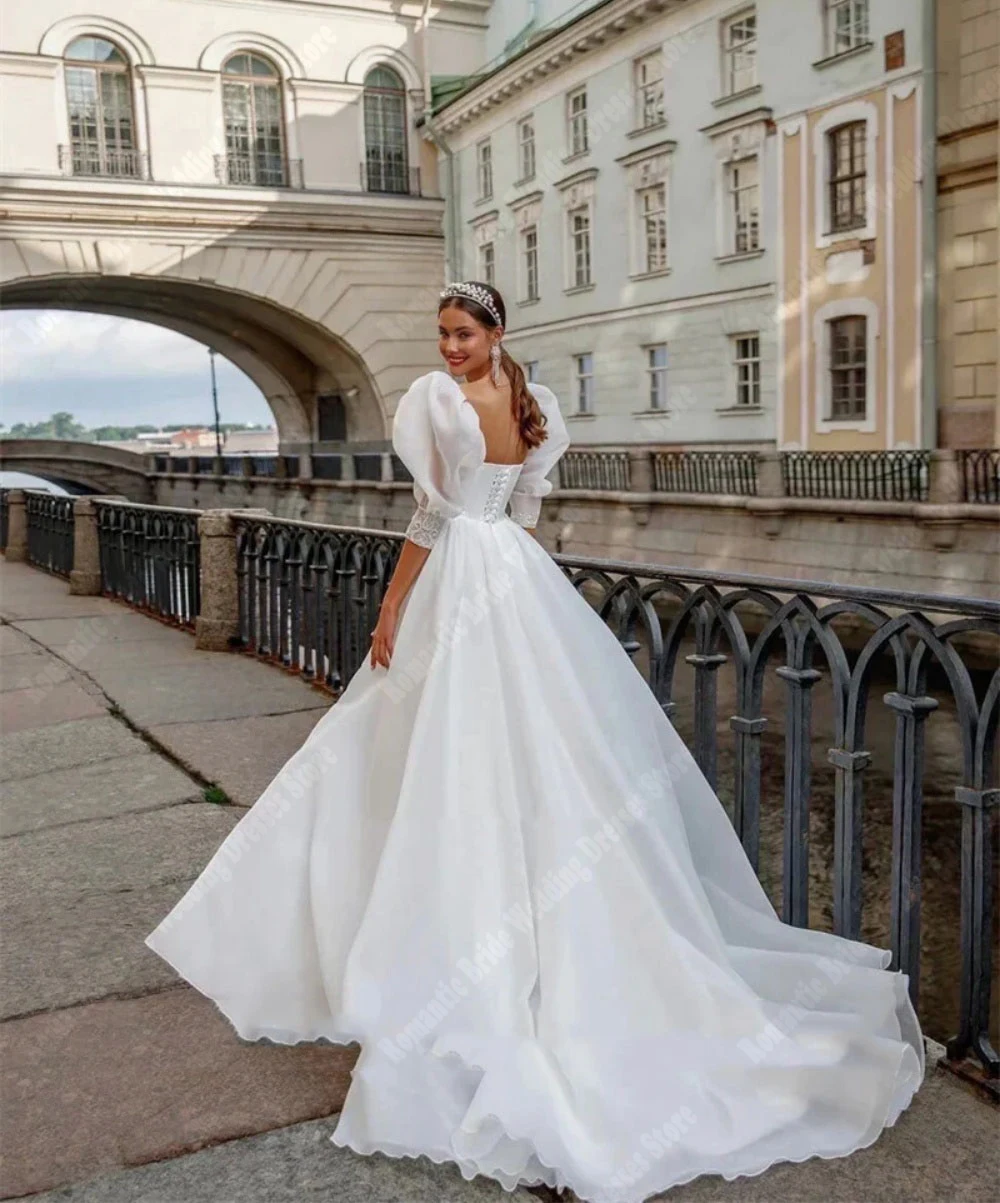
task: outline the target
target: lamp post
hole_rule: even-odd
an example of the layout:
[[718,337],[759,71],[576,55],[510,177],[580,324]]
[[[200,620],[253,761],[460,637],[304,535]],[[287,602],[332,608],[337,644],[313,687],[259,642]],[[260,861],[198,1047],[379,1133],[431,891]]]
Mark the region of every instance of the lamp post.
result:
[[215,363],[216,349],[209,346],[208,351],[210,362],[212,395],[214,414],[214,421],[216,440],[216,455],[221,458],[222,452],[218,398]]

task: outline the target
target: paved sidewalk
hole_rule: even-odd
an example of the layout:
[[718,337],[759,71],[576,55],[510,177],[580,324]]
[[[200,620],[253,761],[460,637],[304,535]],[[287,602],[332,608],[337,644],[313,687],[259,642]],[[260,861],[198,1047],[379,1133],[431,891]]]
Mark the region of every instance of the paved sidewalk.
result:
[[[298,747],[329,704],[329,698],[295,677],[240,655],[194,651],[192,637],[104,599],[71,597],[63,580],[0,558],[0,839],[2,970],[0,974],[0,1049],[3,1149],[0,1198],[69,1199],[81,1203],[272,1203],[312,1199],[343,1203],[457,1203],[537,1197],[527,1190],[508,1195],[488,1179],[466,1183],[455,1168],[418,1160],[356,1157],[327,1141],[348,1085],[355,1051],[320,1045],[288,1047],[244,1044],[211,1002],[184,984],[142,941],[186,889],[239,817]],[[730,1184],[707,1177],[670,1193],[672,1203],[712,1200],[790,1203],[820,1198],[856,1202],[987,1199],[996,1173],[995,1111],[943,1074],[933,1074],[911,1109],[875,1146],[844,1160],[783,1167]]]

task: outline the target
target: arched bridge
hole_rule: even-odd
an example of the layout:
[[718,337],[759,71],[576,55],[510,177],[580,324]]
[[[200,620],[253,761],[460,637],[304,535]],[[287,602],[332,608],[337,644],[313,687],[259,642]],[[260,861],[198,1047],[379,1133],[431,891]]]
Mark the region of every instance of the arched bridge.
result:
[[30,474],[60,486],[74,494],[120,494],[135,502],[151,503],[155,500],[152,481],[149,475],[149,463],[144,455],[127,450],[71,440],[39,439],[9,439],[0,439],[0,468]]

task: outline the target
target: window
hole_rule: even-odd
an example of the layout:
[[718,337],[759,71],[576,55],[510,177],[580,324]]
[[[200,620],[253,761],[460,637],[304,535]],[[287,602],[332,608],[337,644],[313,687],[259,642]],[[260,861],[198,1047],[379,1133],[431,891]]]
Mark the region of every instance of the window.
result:
[[665,410],[667,406],[667,369],[668,359],[666,343],[647,347],[647,363],[649,410]]
[[758,334],[745,334],[734,337],[735,403],[738,408],[755,408],[760,406],[760,347]]
[[484,282],[491,285],[495,285],[495,249],[493,241],[489,241],[482,244],[479,248],[479,278]]
[[365,139],[364,185],[367,191],[391,193],[410,193],[408,162],[405,88],[401,77],[392,69],[386,66],[377,66],[365,76],[363,96]]
[[281,88],[277,70],[269,61],[255,54],[237,52],[223,66],[223,110],[225,127],[226,151],[221,177],[224,183],[269,186],[288,186],[288,177],[284,146]]
[[660,183],[637,191],[639,210],[641,243],[640,248],[641,255],[640,270],[644,272],[653,272],[667,267],[666,184]]
[[866,419],[867,411],[867,319],[863,316],[844,316],[827,322],[829,334],[830,405],[829,420],[841,420]]
[[569,288],[582,287],[591,284],[591,227],[589,206],[582,206],[568,212],[571,259],[571,266]]
[[755,86],[757,82],[756,71],[756,59],[757,39],[755,10],[749,9],[723,22],[722,28],[723,90],[725,95],[735,95]]
[[584,153],[588,148],[587,94],[585,88],[581,88],[567,95],[568,144],[570,156]]
[[538,361],[526,361],[523,366],[526,381],[529,383],[538,382]]
[[636,124],[637,128],[645,128],[662,123],[665,119],[663,69],[662,54],[658,51],[637,59],[634,65],[635,80]]
[[533,115],[521,120],[517,126],[519,177],[519,181],[526,181],[534,178],[536,169],[535,127]]
[[864,227],[866,223],[866,122],[855,121],[839,126],[827,134],[829,153],[829,211],[830,229],[835,232]]
[[581,414],[588,414],[593,412],[593,357],[591,352],[575,356],[577,412]]
[[143,174],[136,142],[131,79],[128,61],[118,48],[102,38],[83,37],[72,41],[65,53],[65,77],[70,137],[69,160],[67,165],[73,175],[131,177],[139,177]]
[[490,139],[478,143],[476,148],[477,164],[478,199],[483,200],[491,198],[493,193],[492,149]]
[[866,44],[869,40],[869,10],[868,0],[826,0],[827,54],[831,56],[841,54]]
[[754,156],[732,162],[726,165],[727,203],[727,254],[741,254],[758,250],[760,246],[760,221],[759,160]]
[[522,299],[526,301],[538,300],[539,295],[538,248],[538,235],[536,226],[529,226],[521,232],[522,286]]

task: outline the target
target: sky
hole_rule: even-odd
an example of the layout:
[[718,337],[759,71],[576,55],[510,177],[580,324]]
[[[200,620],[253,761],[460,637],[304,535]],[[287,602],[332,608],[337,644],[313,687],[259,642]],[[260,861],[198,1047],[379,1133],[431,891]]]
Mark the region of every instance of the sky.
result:
[[[39,421],[58,411],[67,411],[86,428],[108,424],[160,424],[213,425],[208,349],[183,335],[149,323],[103,315],[54,310],[12,310],[0,312],[0,419],[9,429],[14,423]],[[234,365],[220,356],[216,357],[220,420],[273,425],[272,413],[258,388]]]

